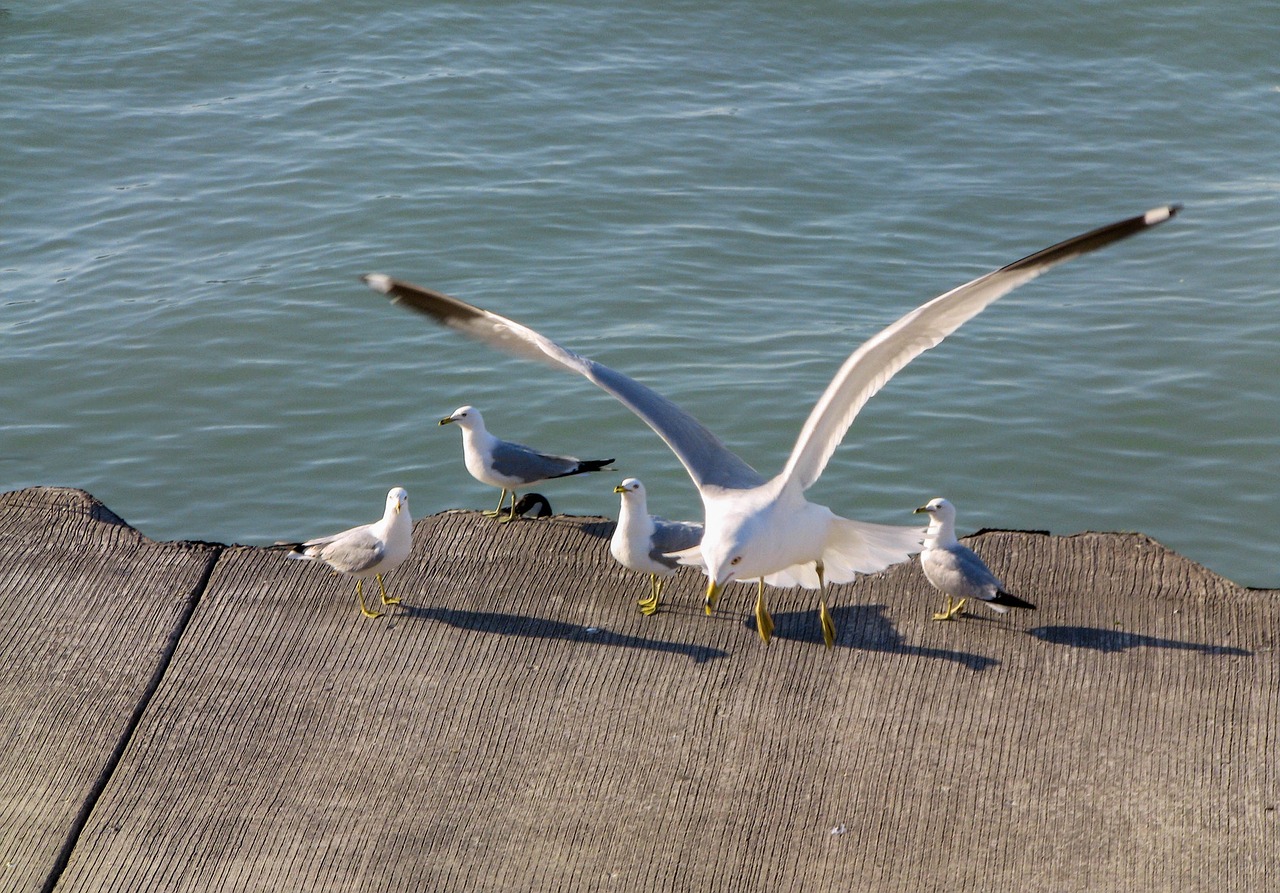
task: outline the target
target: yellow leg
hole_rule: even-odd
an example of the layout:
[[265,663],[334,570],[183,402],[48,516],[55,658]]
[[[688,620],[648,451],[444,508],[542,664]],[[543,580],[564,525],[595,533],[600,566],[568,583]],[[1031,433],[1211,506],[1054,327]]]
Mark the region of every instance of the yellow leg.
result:
[[383,605],[400,605],[402,600],[398,597],[392,598],[388,597],[381,574],[376,574],[376,579],[380,589],[381,600]]
[[650,574],[650,593],[649,597],[638,600],[638,605],[642,613],[648,616],[652,615],[657,612],[659,606],[661,593],[664,583],[658,578],[656,574]]
[[502,505],[507,495],[508,491],[505,487],[501,491],[497,507],[495,510],[482,512],[483,515],[487,517],[496,517],[501,514]]
[[358,578],[357,583],[356,592],[361,612],[363,616],[370,619],[375,619],[384,615],[380,612],[375,612],[371,611],[367,608],[363,599],[362,588],[363,578]]
[[[510,491],[510,506],[508,515],[497,519],[502,523],[508,523],[517,520],[517,516],[515,510],[517,499],[517,493],[514,489]],[[500,501],[498,514],[501,515],[501,503]]]
[[821,624],[825,644],[828,650],[832,649],[837,635],[837,631],[832,617],[824,600],[820,600],[819,607],[820,624]]
[[967,600],[962,598],[953,605],[953,599],[949,594],[946,599],[946,606],[943,611],[933,614],[932,619],[936,621],[947,621],[955,619],[963,614],[963,608]]
[[774,622],[765,604],[764,589],[764,579],[760,578],[758,584],[758,595],[756,609],[757,631],[763,641],[767,644],[771,641],[774,630]]
[[825,601],[825,587],[824,568],[822,562],[816,562],[816,568],[820,585],[819,618],[825,644],[828,650],[833,648],[837,633],[833,619]]
[[650,574],[650,584],[649,595],[638,599],[637,604],[642,607],[651,602],[653,595],[653,590],[654,588],[653,583],[655,578],[655,574]]

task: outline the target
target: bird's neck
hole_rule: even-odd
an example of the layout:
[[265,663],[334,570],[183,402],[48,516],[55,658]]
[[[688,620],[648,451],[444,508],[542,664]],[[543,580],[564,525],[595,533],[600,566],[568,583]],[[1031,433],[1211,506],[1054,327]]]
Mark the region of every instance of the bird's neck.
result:
[[482,426],[466,427],[462,429],[464,442],[477,449],[487,453],[491,451],[493,442],[497,439],[492,435]]
[[623,500],[620,507],[618,525],[643,534],[645,538],[652,534],[652,525],[647,512],[647,505],[633,505],[631,500]]
[[925,535],[926,547],[939,548],[946,548],[954,545],[958,542],[954,532],[953,525],[933,519],[930,524]]

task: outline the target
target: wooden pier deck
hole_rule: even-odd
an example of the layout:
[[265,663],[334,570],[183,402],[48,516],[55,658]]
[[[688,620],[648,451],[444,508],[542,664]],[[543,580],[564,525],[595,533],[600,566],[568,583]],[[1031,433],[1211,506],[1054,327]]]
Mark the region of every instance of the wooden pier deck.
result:
[[776,639],[766,648],[754,634],[749,589],[734,588],[711,619],[701,611],[699,578],[687,570],[670,583],[663,612],[648,619],[634,605],[648,583],[608,557],[609,519],[562,517],[497,526],[474,512],[449,512],[416,521],[414,553],[387,581],[405,603],[376,621],[358,615],[349,581],[260,548],[148,540],[83,491],[37,487],[0,496],[0,890],[113,891],[697,890],[716,891],[1251,891],[1280,885],[1280,674],[1276,651],[1280,591],[1242,589],[1140,534],[989,532],[968,540],[1013,590],[1041,606],[1035,613],[977,614],[954,624],[929,620],[941,602],[913,561],[834,589],[837,647],[823,648],[810,592],[775,592]]

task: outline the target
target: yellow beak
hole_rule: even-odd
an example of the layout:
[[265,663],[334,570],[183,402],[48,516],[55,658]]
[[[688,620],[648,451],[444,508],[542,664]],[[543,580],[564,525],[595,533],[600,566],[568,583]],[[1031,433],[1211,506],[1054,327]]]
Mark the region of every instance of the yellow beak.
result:
[[614,488],[613,492],[620,494],[626,492],[626,488],[622,485],[618,485]]
[[915,509],[913,513],[929,513],[929,509],[928,506],[922,506]]
[[438,424],[441,426],[448,424],[455,420],[451,417],[445,417],[440,420]]

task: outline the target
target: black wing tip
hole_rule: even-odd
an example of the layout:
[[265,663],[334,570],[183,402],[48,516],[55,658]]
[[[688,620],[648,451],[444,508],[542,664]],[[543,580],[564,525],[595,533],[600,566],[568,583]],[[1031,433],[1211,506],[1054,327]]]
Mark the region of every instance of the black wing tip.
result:
[[440,323],[448,325],[483,316],[485,311],[444,293],[413,284],[381,273],[368,273],[361,276],[360,280],[371,289],[384,295],[394,304],[402,304],[411,309],[433,317]]
[[1001,268],[999,272],[1016,271],[1031,268],[1045,269],[1063,261],[1088,253],[1159,225],[1176,216],[1183,207],[1179,204],[1170,204],[1153,208],[1145,213],[1102,226],[1053,245]]
[[560,478],[604,470],[616,460],[609,459],[607,460],[578,460],[578,464],[570,470],[560,474],[554,475],[549,479]]
[[990,603],[1004,607],[1019,608],[1033,610],[1037,609],[1035,605],[1003,590],[998,590],[996,597],[990,600]]

